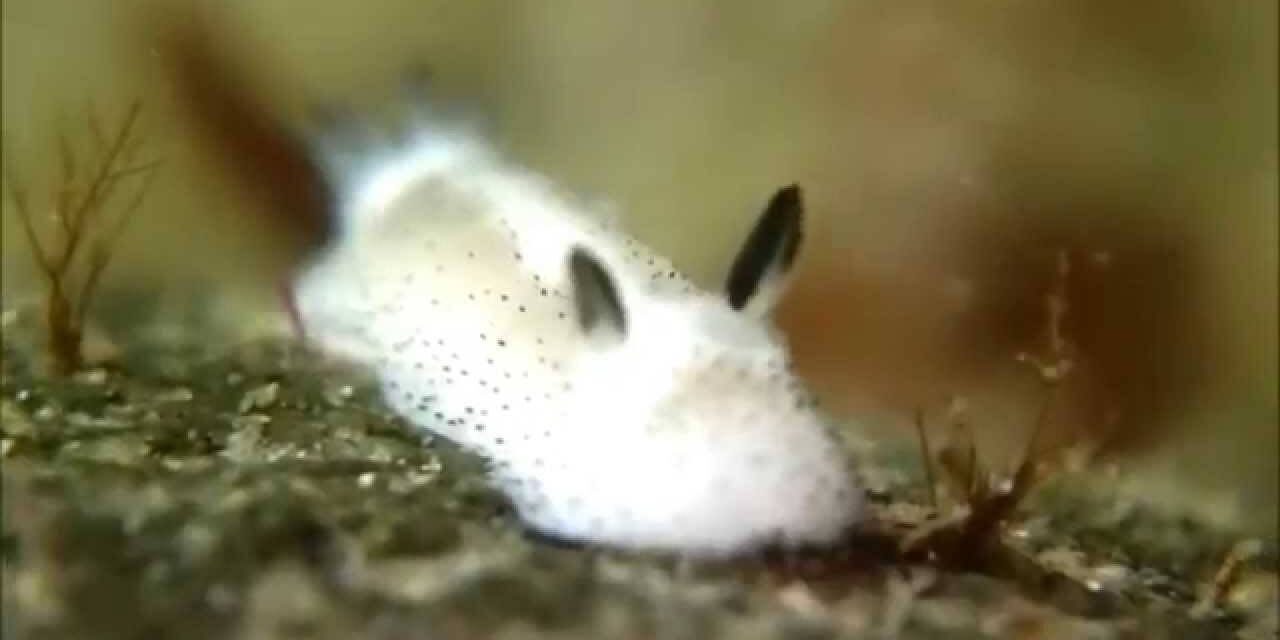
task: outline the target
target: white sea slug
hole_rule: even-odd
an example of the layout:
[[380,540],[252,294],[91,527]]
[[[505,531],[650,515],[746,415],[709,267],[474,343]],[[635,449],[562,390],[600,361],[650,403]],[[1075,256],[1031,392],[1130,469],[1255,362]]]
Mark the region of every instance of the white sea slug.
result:
[[337,232],[292,284],[293,305],[304,334],[322,347],[373,368],[389,405],[416,424],[490,460],[493,479],[531,530],[563,540],[626,548],[696,554],[732,554],[771,545],[806,546],[836,543],[862,515],[862,497],[837,439],[790,367],[787,347],[769,320],[801,241],[802,201],[798,186],[777,191],[737,257],[723,292],[703,292],[651,249],[593,216],[588,205],[560,192],[544,179],[504,161],[475,134],[437,121],[376,150],[330,149],[324,156],[337,197]]

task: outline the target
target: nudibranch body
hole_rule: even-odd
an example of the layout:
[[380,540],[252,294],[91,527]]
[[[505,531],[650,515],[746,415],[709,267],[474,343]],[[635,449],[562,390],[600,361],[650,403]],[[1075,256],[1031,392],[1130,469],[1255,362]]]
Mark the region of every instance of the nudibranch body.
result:
[[531,529],[561,539],[627,548],[698,554],[730,554],[770,545],[821,545],[836,542],[862,515],[862,496],[837,437],[791,368],[786,343],[770,321],[770,311],[782,292],[801,239],[802,201],[797,186],[776,192],[735,261],[724,292],[703,291],[646,245],[596,217],[600,213],[532,172],[505,161],[478,136],[437,123],[377,150],[327,150],[336,201],[336,235],[300,272],[292,287],[293,302],[308,339],[376,371],[387,403],[408,420],[490,460],[493,479]]

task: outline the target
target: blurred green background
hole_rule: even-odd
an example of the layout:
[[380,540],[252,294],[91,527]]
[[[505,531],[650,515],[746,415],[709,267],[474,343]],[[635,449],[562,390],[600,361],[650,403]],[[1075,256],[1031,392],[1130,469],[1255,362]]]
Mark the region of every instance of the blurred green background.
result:
[[[1024,337],[1045,286],[1043,256],[1064,241],[1113,269],[1097,299],[1083,307],[1120,393],[1146,397],[1150,423],[1177,429],[1140,452],[1142,476],[1175,480],[1150,491],[1275,526],[1277,496],[1277,3],[1168,0],[1163,3],[922,1],[892,2],[825,1],[501,2],[237,0],[218,3],[234,28],[226,47],[251,65],[286,114],[318,98],[377,105],[407,64],[430,62],[450,95],[465,96],[511,154],[581,193],[611,198],[637,235],[670,254],[700,281],[714,287],[764,199],[779,185],[796,180],[805,186],[812,225],[799,279],[779,315],[805,372],[842,412],[880,411],[905,424],[913,406],[941,407],[949,393],[964,394],[989,425],[1026,421],[1026,389],[1007,382],[1006,361]],[[231,187],[174,116],[166,81],[139,17],[180,6],[180,2],[6,0],[3,5],[3,127],[18,172],[36,188],[56,175],[54,136],[61,118],[79,119],[88,101],[113,114],[134,96],[144,98],[151,149],[167,163],[153,195],[125,239],[107,284],[173,291],[212,283],[249,305],[266,306],[282,265],[256,204]],[[3,285],[6,304],[14,304],[38,282],[6,199]]]

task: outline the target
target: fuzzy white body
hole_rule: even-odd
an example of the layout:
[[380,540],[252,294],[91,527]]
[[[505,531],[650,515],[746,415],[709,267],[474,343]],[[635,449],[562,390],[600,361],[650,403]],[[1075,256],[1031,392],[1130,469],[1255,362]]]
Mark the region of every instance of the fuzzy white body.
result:
[[[294,283],[296,307],[308,337],[375,369],[389,405],[413,422],[492,460],[495,480],[530,527],[562,538],[633,548],[712,554],[734,553],[768,543],[821,544],[836,541],[861,514],[861,498],[842,451],[789,368],[786,346],[764,318],[730,309],[723,297],[700,290],[647,247],[585,213],[587,209],[538,177],[505,164],[472,138],[425,129],[414,139],[347,169],[341,184],[340,234]],[[577,318],[566,258],[574,245],[589,248],[610,273],[627,312],[626,336],[613,342],[585,333]]]

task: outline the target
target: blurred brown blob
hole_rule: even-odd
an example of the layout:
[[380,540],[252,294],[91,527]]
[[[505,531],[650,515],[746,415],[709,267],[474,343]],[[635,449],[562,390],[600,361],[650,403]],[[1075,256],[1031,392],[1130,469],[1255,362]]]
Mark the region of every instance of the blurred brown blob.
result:
[[[1051,417],[1059,429],[1086,431],[1106,441],[1112,453],[1146,452],[1151,444],[1167,444],[1172,429],[1200,418],[1205,407],[1239,402],[1247,367],[1268,368],[1236,353],[1247,343],[1246,323],[1275,324],[1274,314],[1243,318],[1239,301],[1274,294],[1274,273],[1247,275],[1227,269],[1237,258],[1222,256],[1226,237],[1253,239],[1240,229],[1275,229],[1253,201],[1223,197],[1248,185],[1250,172],[1274,166],[1274,127],[1257,118],[1267,92],[1250,90],[1251,49],[1275,34],[1220,15],[1210,21],[1203,5],[1177,2],[1157,12],[1095,1],[1014,10],[965,4],[913,3],[847,11],[832,20],[832,33],[861,35],[832,40],[823,72],[827,98],[853,123],[872,122],[853,131],[871,161],[835,163],[823,172],[816,211],[825,216],[780,313],[798,362],[835,410],[853,413],[870,408],[886,412],[905,428],[916,406],[936,414],[954,395],[967,397],[976,429],[1014,437],[1030,423],[1044,394],[1031,371],[1014,361],[1017,353],[1044,348],[1045,296],[1052,286],[1056,253],[1065,249],[1071,257],[1064,333],[1077,346],[1079,360]],[[1239,249],[1244,264],[1275,265],[1261,241]],[[1253,344],[1254,353],[1274,352],[1273,338]],[[1237,294],[1224,284],[1245,278],[1251,283]]]
[[[779,321],[794,338],[797,363],[821,385],[830,405],[849,412],[872,407],[907,416],[912,406],[938,410],[954,395],[967,396],[979,415],[1002,413],[983,410],[983,403],[1013,403],[1013,411],[1029,420],[1041,397],[1033,373],[1014,359],[1021,352],[1036,354],[1046,349],[1046,297],[1054,286],[1056,255],[1065,250],[1072,266],[1066,281],[1066,310],[1062,331],[1078,352],[1052,419],[1062,427],[1106,441],[1109,450],[1120,452],[1143,446],[1159,436],[1203,381],[1204,331],[1198,323],[1199,285],[1185,241],[1166,231],[1097,227],[1082,216],[1036,216],[1000,221],[970,219],[968,232],[953,235],[935,250],[952,254],[939,260],[952,271],[901,273],[896,278],[873,272],[858,280],[855,267],[815,264],[795,284]],[[998,430],[1000,425],[977,425]]]
[[184,12],[176,9],[151,15],[141,28],[144,41],[152,42],[171,82],[178,112],[214,156],[217,166],[229,173],[236,184],[271,212],[281,249],[294,259],[324,242],[329,233],[331,195],[312,154],[262,99],[264,92],[252,83],[256,79],[243,64],[230,59],[225,52],[237,48],[213,10]]

